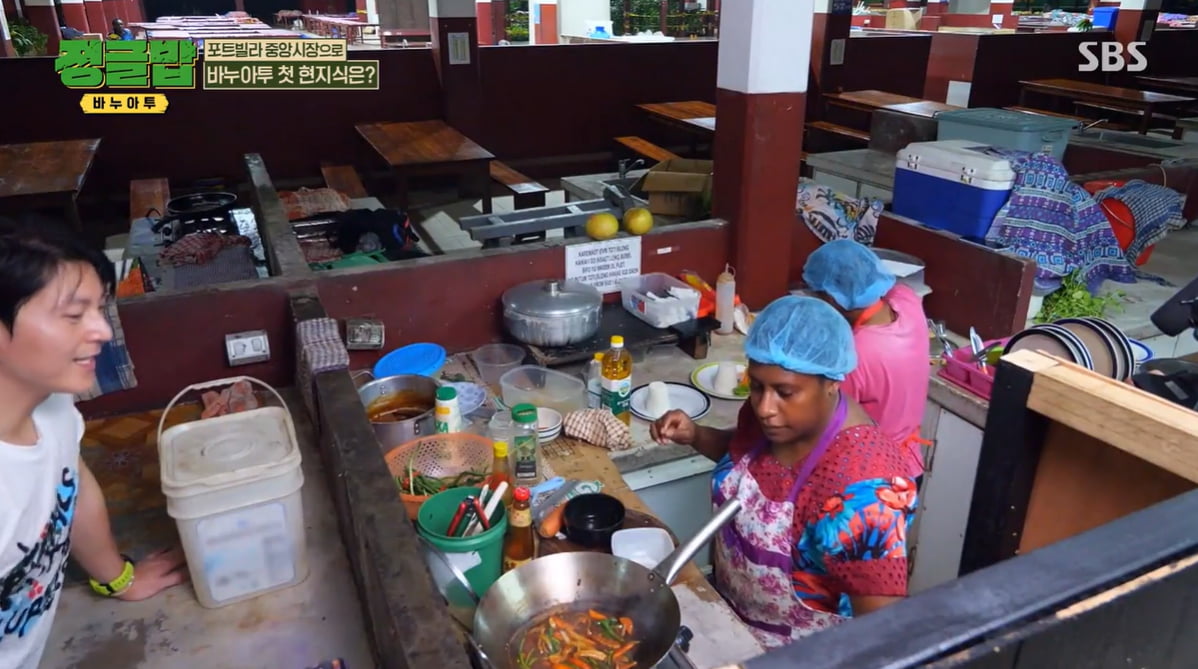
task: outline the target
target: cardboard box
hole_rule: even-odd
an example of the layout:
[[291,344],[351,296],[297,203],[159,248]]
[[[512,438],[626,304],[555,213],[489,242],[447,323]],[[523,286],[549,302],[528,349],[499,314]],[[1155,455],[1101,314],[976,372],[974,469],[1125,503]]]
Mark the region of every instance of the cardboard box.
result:
[[646,193],[649,204],[649,210],[654,214],[677,216],[698,216],[702,214],[703,201],[706,194],[710,192],[712,180],[713,162],[709,160],[673,159],[659,163],[651,168],[634,187],[634,191]]

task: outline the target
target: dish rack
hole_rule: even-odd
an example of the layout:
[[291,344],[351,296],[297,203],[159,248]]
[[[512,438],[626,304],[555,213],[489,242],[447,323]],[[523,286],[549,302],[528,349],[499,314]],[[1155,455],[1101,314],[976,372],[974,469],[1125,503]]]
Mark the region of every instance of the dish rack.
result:
[[[971,392],[986,400],[990,400],[994,381],[992,374],[979,368],[976,364],[972,362],[973,351],[966,347],[960,347],[949,357],[943,357],[944,363],[937,375],[966,390]],[[984,341],[984,350],[998,344],[1005,345],[1008,338]],[[987,370],[994,370],[994,365],[988,365]]]

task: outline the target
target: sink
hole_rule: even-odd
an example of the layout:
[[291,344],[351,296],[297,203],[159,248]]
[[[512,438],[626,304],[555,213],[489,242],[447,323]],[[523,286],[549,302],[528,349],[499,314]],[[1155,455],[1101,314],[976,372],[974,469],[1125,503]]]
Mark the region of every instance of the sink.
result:
[[1100,141],[1139,147],[1155,149],[1172,149],[1183,145],[1183,143],[1167,139],[1158,139],[1142,135],[1120,132],[1100,131],[1096,133],[1081,135],[1081,137],[1092,138]]
[[640,177],[630,177],[601,180],[600,183],[605,189],[609,186],[614,186],[620,189],[621,193],[629,193],[634,201],[640,206],[647,206],[647,200],[643,192],[632,193],[631,187],[638,182]]

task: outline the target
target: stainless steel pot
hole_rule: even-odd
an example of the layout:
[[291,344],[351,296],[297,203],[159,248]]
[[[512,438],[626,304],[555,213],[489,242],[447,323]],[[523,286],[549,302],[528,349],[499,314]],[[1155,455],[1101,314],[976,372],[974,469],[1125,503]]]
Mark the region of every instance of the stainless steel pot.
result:
[[[358,388],[360,399],[368,415],[377,438],[384,451],[417,438],[434,432],[434,408],[438,384],[433,378],[419,375],[398,375],[374,380]],[[412,414],[399,420],[387,421],[375,421],[370,410],[372,405],[378,406],[384,403],[394,406],[428,408],[420,412],[404,412]],[[394,404],[388,402],[383,398],[394,398]]]
[[518,340],[529,345],[556,347],[580,343],[593,337],[599,328],[602,308],[602,294],[592,286],[571,280],[539,280],[518,285],[505,292],[502,299],[504,310],[504,321],[507,331]]
[[677,598],[669,586],[692,556],[741,510],[740,500],[732,499],[723,505],[715,515],[694,537],[674,551],[652,570],[628,559],[596,552],[568,552],[541,557],[504,574],[485,593],[474,614],[473,636],[490,660],[502,669],[515,669],[509,648],[511,640],[528,625],[563,606],[584,606],[632,619],[638,644],[634,658],[638,668],[653,667],[664,660],[676,642],[681,628],[681,615]]

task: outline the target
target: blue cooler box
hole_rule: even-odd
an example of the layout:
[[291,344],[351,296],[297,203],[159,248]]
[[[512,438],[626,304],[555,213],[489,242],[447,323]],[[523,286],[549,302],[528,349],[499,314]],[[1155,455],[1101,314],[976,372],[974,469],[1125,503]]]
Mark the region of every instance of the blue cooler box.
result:
[[975,143],[1036,153],[1049,153],[1058,160],[1062,160],[1071,131],[1079,125],[1078,121],[1039,114],[994,108],[968,108],[937,114],[937,140],[971,139]]
[[1119,11],[1119,7],[1105,6],[1095,7],[1092,11],[1092,26],[1096,28],[1103,28],[1114,31]]
[[893,212],[928,226],[953,232],[966,238],[981,239],[985,237],[996,214],[1010,196],[1015,174],[1006,158],[989,154],[991,147],[967,140],[945,140],[941,141],[912,143],[897,153],[892,206]]

